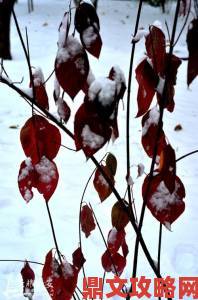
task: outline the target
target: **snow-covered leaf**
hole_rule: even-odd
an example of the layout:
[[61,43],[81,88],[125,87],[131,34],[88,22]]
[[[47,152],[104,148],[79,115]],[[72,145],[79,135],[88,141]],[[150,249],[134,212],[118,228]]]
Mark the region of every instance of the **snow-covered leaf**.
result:
[[27,261],[26,261],[24,265],[24,266],[21,271],[21,275],[23,280],[23,293],[24,297],[29,298],[27,299],[31,300],[33,299],[34,291],[34,284],[35,276],[34,272]]
[[86,52],[82,46],[77,39],[72,36],[68,36],[64,47],[58,49],[58,50],[55,62],[55,71],[57,79],[60,85],[67,94],[73,99],[77,94],[83,87],[86,81],[89,71],[89,63],[88,58]]

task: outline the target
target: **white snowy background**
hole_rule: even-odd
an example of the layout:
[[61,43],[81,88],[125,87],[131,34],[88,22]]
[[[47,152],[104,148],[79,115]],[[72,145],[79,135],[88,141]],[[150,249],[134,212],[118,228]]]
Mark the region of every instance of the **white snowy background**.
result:
[[[54,245],[45,204],[41,196],[35,192],[33,200],[27,205],[20,195],[17,184],[17,177],[20,164],[25,158],[19,139],[20,129],[31,114],[31,109],[17,94],[2,84],[0,84],[0,91],[0,259],[25,259],[43,262],[46,254]],[[198,221],[197,217],[198,205],[197,179],[198,173],[198,157],[194,155],[178,163],[177,172],[186,187],[186,208],[184,213],[172,226],[172,233],[164,228],[163,233],[161,268],[163,276],[169,275],[177,279],[181,276],[198,276],[198,241],[197,236]],[[79,205],[84,186],[94,167],[90,161],[87,162],[82,152],[75,153],[61,148],[56,160],[60,176],[58,187],[50,201],[50,206],[60,250],[71,262],[71,255],[78,246],[78,223]],[[96,77],[106,76],[113,65],[119,64],[128,79],[128,74],[132,34],[134,29],[137,6],[137,1],[115,1],[99,0],[98,12],[101,24],[101,34],[103,42],[103,47],[99,61],[89,55],[92,69]],[[46,79],[53,69],[57,48],[58,28],[64,12],[68,7],[68,1],[56,0],[35,0],[35,11],[28,15],[26,0],[19,0],[15,8],[23,35],[27,26],[28,32],[32,65],[42,67]],[[175,111],[171,114],[166,111],[164,121],[165,132],[178,157],[197,148],[197,121],[198,113],[197,96],[198,90],[197,78],[188,90],[186,83],[186,74],[187,64],[184,60],[178,72],[175,100],[176,104]],[[106,145],[96,156],[99,160],[108,151],[112,151],[118,159],[118,170],[116,176],[116,187],[121,195],[125,194],[126,184],[125,116],[126,112],[120,103],[119,119],[120,138],[113,144]],[[23,263],[16,263],[0,262],[0,300],[22,299],[22,284],[20,272]],[[133,75],[131,99],[131,138],[130,147],[132,164],[143,163],[148,173],[150,161],[143,150],[141,144],[141,119],[135,119],[137,108],[136,102],[137,84]],[[82,233],[83,252],[87,260],[85,265],[86,275],[102,277],[103,271],[100,261],[101,256],[105,250],[105,246],[97,228],[87,240]],[[11,41],[12,47],[13,61],[5,61],[5,67],[11,79],[16,82],[24,78],[21,86],[25,88],[29,85],[28,71],[21,45],[13,22],[12,23]],[[101,205],[97,194],[90,183],[84,201],[91,202],[106,238],[111,226],[111,208],[116,199],[112,195]],[[144,4],[140,24],[146,28],[156,20],[160,20],[166,32],[164,23],[166,19],[170,29],[173,19],[175,4],[168,4],[168,13],[162,14],[160,8],[154,8]],[[157,249],[159,224],[147,210],[142,232],[153,259],[157,260]],[[127,240],[130,250],[127,260],[127,266],[122,276],[127,279],[131,277],[135,236],[133,229],[128,224],[127,229]],[[40,266],[32,265],[36,275],[34,300],[50,299],[42,283]],[[138,269],[138,276],[144,275],[149,278],[154,278],[153,272],[145,259],[143,252],[140,250]],[[135,179],[137,170],[134,166],[133,173],[135,182],[134,192],[137,209],[139,215],[142,203],[141,188],[143,178]],[[175,54],[183,58],[188,55],[185,41],[186,37],[185,30],[175,48]],[[83,93],[79,93],[74,103],[67,97],[68,103],[72,109],[72,116],[83,100]],[[135,67],[144,54],[144,39],[137,44],[137,50],[135,56]],[[55,112],[52,94],[54,77],[47,82],[47,89],[50,100],[50,111]],[[62,144],[74,148],[73,141],[63,133],[62,138]],[[173,131],[176,124],[181,124],[183,129],[179,131]],[[68,127],[73,131],[73,122],[71,117]],[[178,24],[178,30],[182,25],[184,20],[181,18]],[[82,288],[82,277],[80,275],[78,285]],[[17,125],[19,129],[10,129],[11,125]],[[126,97],[123,103],[126,109]],[[108,274],[107,278],[113,277]]]

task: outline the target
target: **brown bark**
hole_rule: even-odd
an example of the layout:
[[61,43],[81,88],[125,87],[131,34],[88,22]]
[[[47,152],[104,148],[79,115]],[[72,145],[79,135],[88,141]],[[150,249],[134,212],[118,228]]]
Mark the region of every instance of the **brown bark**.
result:
[[16,0],[0,0],[0,58],[7,59],[12,59],[10,49],[10,24],[12,9],[14,5],[15,1]]

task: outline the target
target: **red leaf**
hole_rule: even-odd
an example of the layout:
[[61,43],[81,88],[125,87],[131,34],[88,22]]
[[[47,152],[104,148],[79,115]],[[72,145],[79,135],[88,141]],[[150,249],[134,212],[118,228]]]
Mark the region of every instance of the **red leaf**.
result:
[[83,103],[78,110],[75,116],[74,125],[74,137],[77,151],[81,149],[82,149],[87,157],[91,156],[104,146],[105,143],[110,140],[111,136],[111,128],[110,128],[108,123],[103,121],[98,115],[96,111],[88,109],[88,105],[84,103]]
[[80,218],[81,228],[82,230],[85,234],[86,238],[90,235],[91,231],[93,231],[95,228],[95,223],[92,210],[90,209],[88,205],[84,205],[82,208]]
[[[95,176],[93,181],[94,187],[98,193],[99,196],[102,203],[106,198],[108,198],[112,192],[112,190],[108,183],[99,170],[98,168],[95,173]],[[101,167],[107,176],[108,176],[114,186],[115,180],[114,182],[114,178],[112,174],[107,166],[101,165]]]
[[107,272],[111,272],[119,276],[121,275],[126,265],[126,258],[121,255],[118,253],[111,253],[110,250],[106,250],[101,259],[102,265],[105,271]]
[[34,272],[31,268],[28,262],[26,261],[23,268],[22,267],[21,273],[23,281],[23,293],[24,297],[28,297],[28,299],[32,299],[32,297],[34,293],[34,284],[35,276]]
[[165,36],[161,29],[155,26],[150,26],[150,31],[149,35],[146,36],[146,43],[145,43],[148,56],[151,60],[153,65],[153,67],[156,73],[161,75],[163,74],[165,61],[166,47]]
[[18,178],[18,184],[20,192],[22,196],[27,203],[33,198],[33,194],[32,189],[35,185],[35,181],[36,181],[34,168],[32,164],[30,159],[26,159],[26,160],[22,162],[20,168]]
[[153,99],[158,82],[158,77],[155,73],[153,69],[146,59],[144,59],[138,66],[136,69],[136,78],[138,82],[139,86],[137,98],[138,104],[138,112],[136,116],[137,117],[139,117],[145,114],[149,108]]
[[[112,226],[116,228],[118,231],[122,230],[126,227],[129,222],[129,217],[127,213],[124,209],[120,202],[116,202],[113,206],[112,208],[111,215]],[[127,202],[123,200],[125,204],[126,208],[127,210],[128,208],[128,204]]]
[[162,151],[160,155],[160,159],[159,170],[160,173],[163,177],[164,182],[170,193],[173,193],[175,189],[175,185],[176,167],[176,158],[174,149],[170,146],[172,145],[166,145]]
[[57,79],[60,85],[67,94],[73,99],[77,94],[83,87],[86,82],[87,77],[89,72],[89,63],[88,58],[86,52],[82,46],[77,39],[72,36],[68,36],[66,43],[64,47],[58,49],[55,64],[55,71]]
[[81,1],[80,5],[77,7],[75,15],[75,19],[74,21],[76,30],[80,33],[81,33],[91,25],[92,26],[94,25],[98,30],[100,29],[99,18],[98,18],[96,10],[91,1],[90,2],[90,3],[82,1]]
[[78,272],[74,267],[74,266],[70,264],[66,261],[63,261],[63,263],[61,266],[58,262],[53,256],[52,250],[47,254],[46,258],[42,273],[42,276],[44,284],[52,300],[70,300],[72,297],[77,284]]
[[[36,68],[34,69],[33,70],[33,80],[35,92],[36,99],[35,99],[38,104],[44,109],[50,110],[49,109],[49,107],[48,98],[44,83],[44,78],[43,73],[41,69],[42,68]],[[30,83],[30,87],[32,87],[31,82]]]
[[58,113],[61,119],[66,123],[67,123],[71,115],[71,110],[67,103],[63,100],[60,97],[57,102],[58,108]]
[[39,193],[43,194],[44,199],[47,201],[50,199],[54,192],[57,186],[59,177],[58,171],[55,163],[49,160],[45,157],[43,156],[38,164],[35,165],[35,170],[36,182],[35,186],[37,189]]
[[198,74],[198,45],[197,41],[198,37],[198,19],[194,19],[190,24],[188,29],[187,38],[187,42],[189,54],[188,64],[187,81],[188,86],[189,86]]
[[[158,107],[154,107],[145,114],[142,120],[142,128],[143,126],[142,133],[142,144],[147,155],[152,158],[157,136],[158,126],[159,116],[159,112],[157,108]],[[162,129],[158,143],[158,154],[160,154],[162,150],[167,144],[164,132]]]
[[125,239],[124,240],[122,246],[123,257],[124,256],[126,258],[129,252],[128,246]]
[[79,270],[80,270],[86,261],[86,259],[85,259],[80,247],[77,249],[76,249],[72,255],[73,259],[73,265]]
[[96,27],[91,25],[91,26],[88,27],[81,32],[80,37],[82,44],[87,51],[91,54],[97,58],[99,58],[102,46],[102,42],[100,34],[97,28]]
[[44,199],[47,201],[50,199],[55,190],[56,189],[59,177],[58,171],[55,163],[49,160],[44,156],[39,160],[41,161],[34,166],[33,167],[31,160],[26,159],[28,160],[22,162],[19,172],[18,179],[18,184],[20,192],[25,201],[28,202],[32,199],[33,195],[32,189],[33,187],[37,189],[39,193],[43,194]]
[[113,253],[117,252],[123,244],[125,240],[125,236],[126,234],[124,229],[118,231],[114,226],[109,232],[108,237],[107,243],[109,250]]
[[[177,175],[175,178],[175,190],[171,194],[165,184],[161,175],[157,175],[151,179],[147,176],[145,179],[142,189],[143,198],[154,217],[161,223],[168,227],[182,214],[185,208],[185,203],[182,201],[185,196],[185,190],[183,184]],[[150,179],[151,182],[149,192],[148,190],[148,186]]]
[[29,119],[21,129],[20,138],[22,146],[26,156],[31,158],[34,165],[39,162],[42,156],[44,156],[51,160],[55,158],[59,150],[61,143],[61,136],[58,128],[51,124],[44,118],[42,116],[34,115]]

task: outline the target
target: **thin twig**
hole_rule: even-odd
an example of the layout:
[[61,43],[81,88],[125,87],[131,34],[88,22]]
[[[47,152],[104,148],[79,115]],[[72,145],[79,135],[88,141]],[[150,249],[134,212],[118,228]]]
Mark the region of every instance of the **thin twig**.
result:
[[44,266],[44,264],[39,262],[28,260],[21,260],[17,259],[19,260],[15,259],[6,259],[8,260],[4,259],[0,259],[0,262],[23,262],[23,263],[27,262],[33,264],[40,265]]

